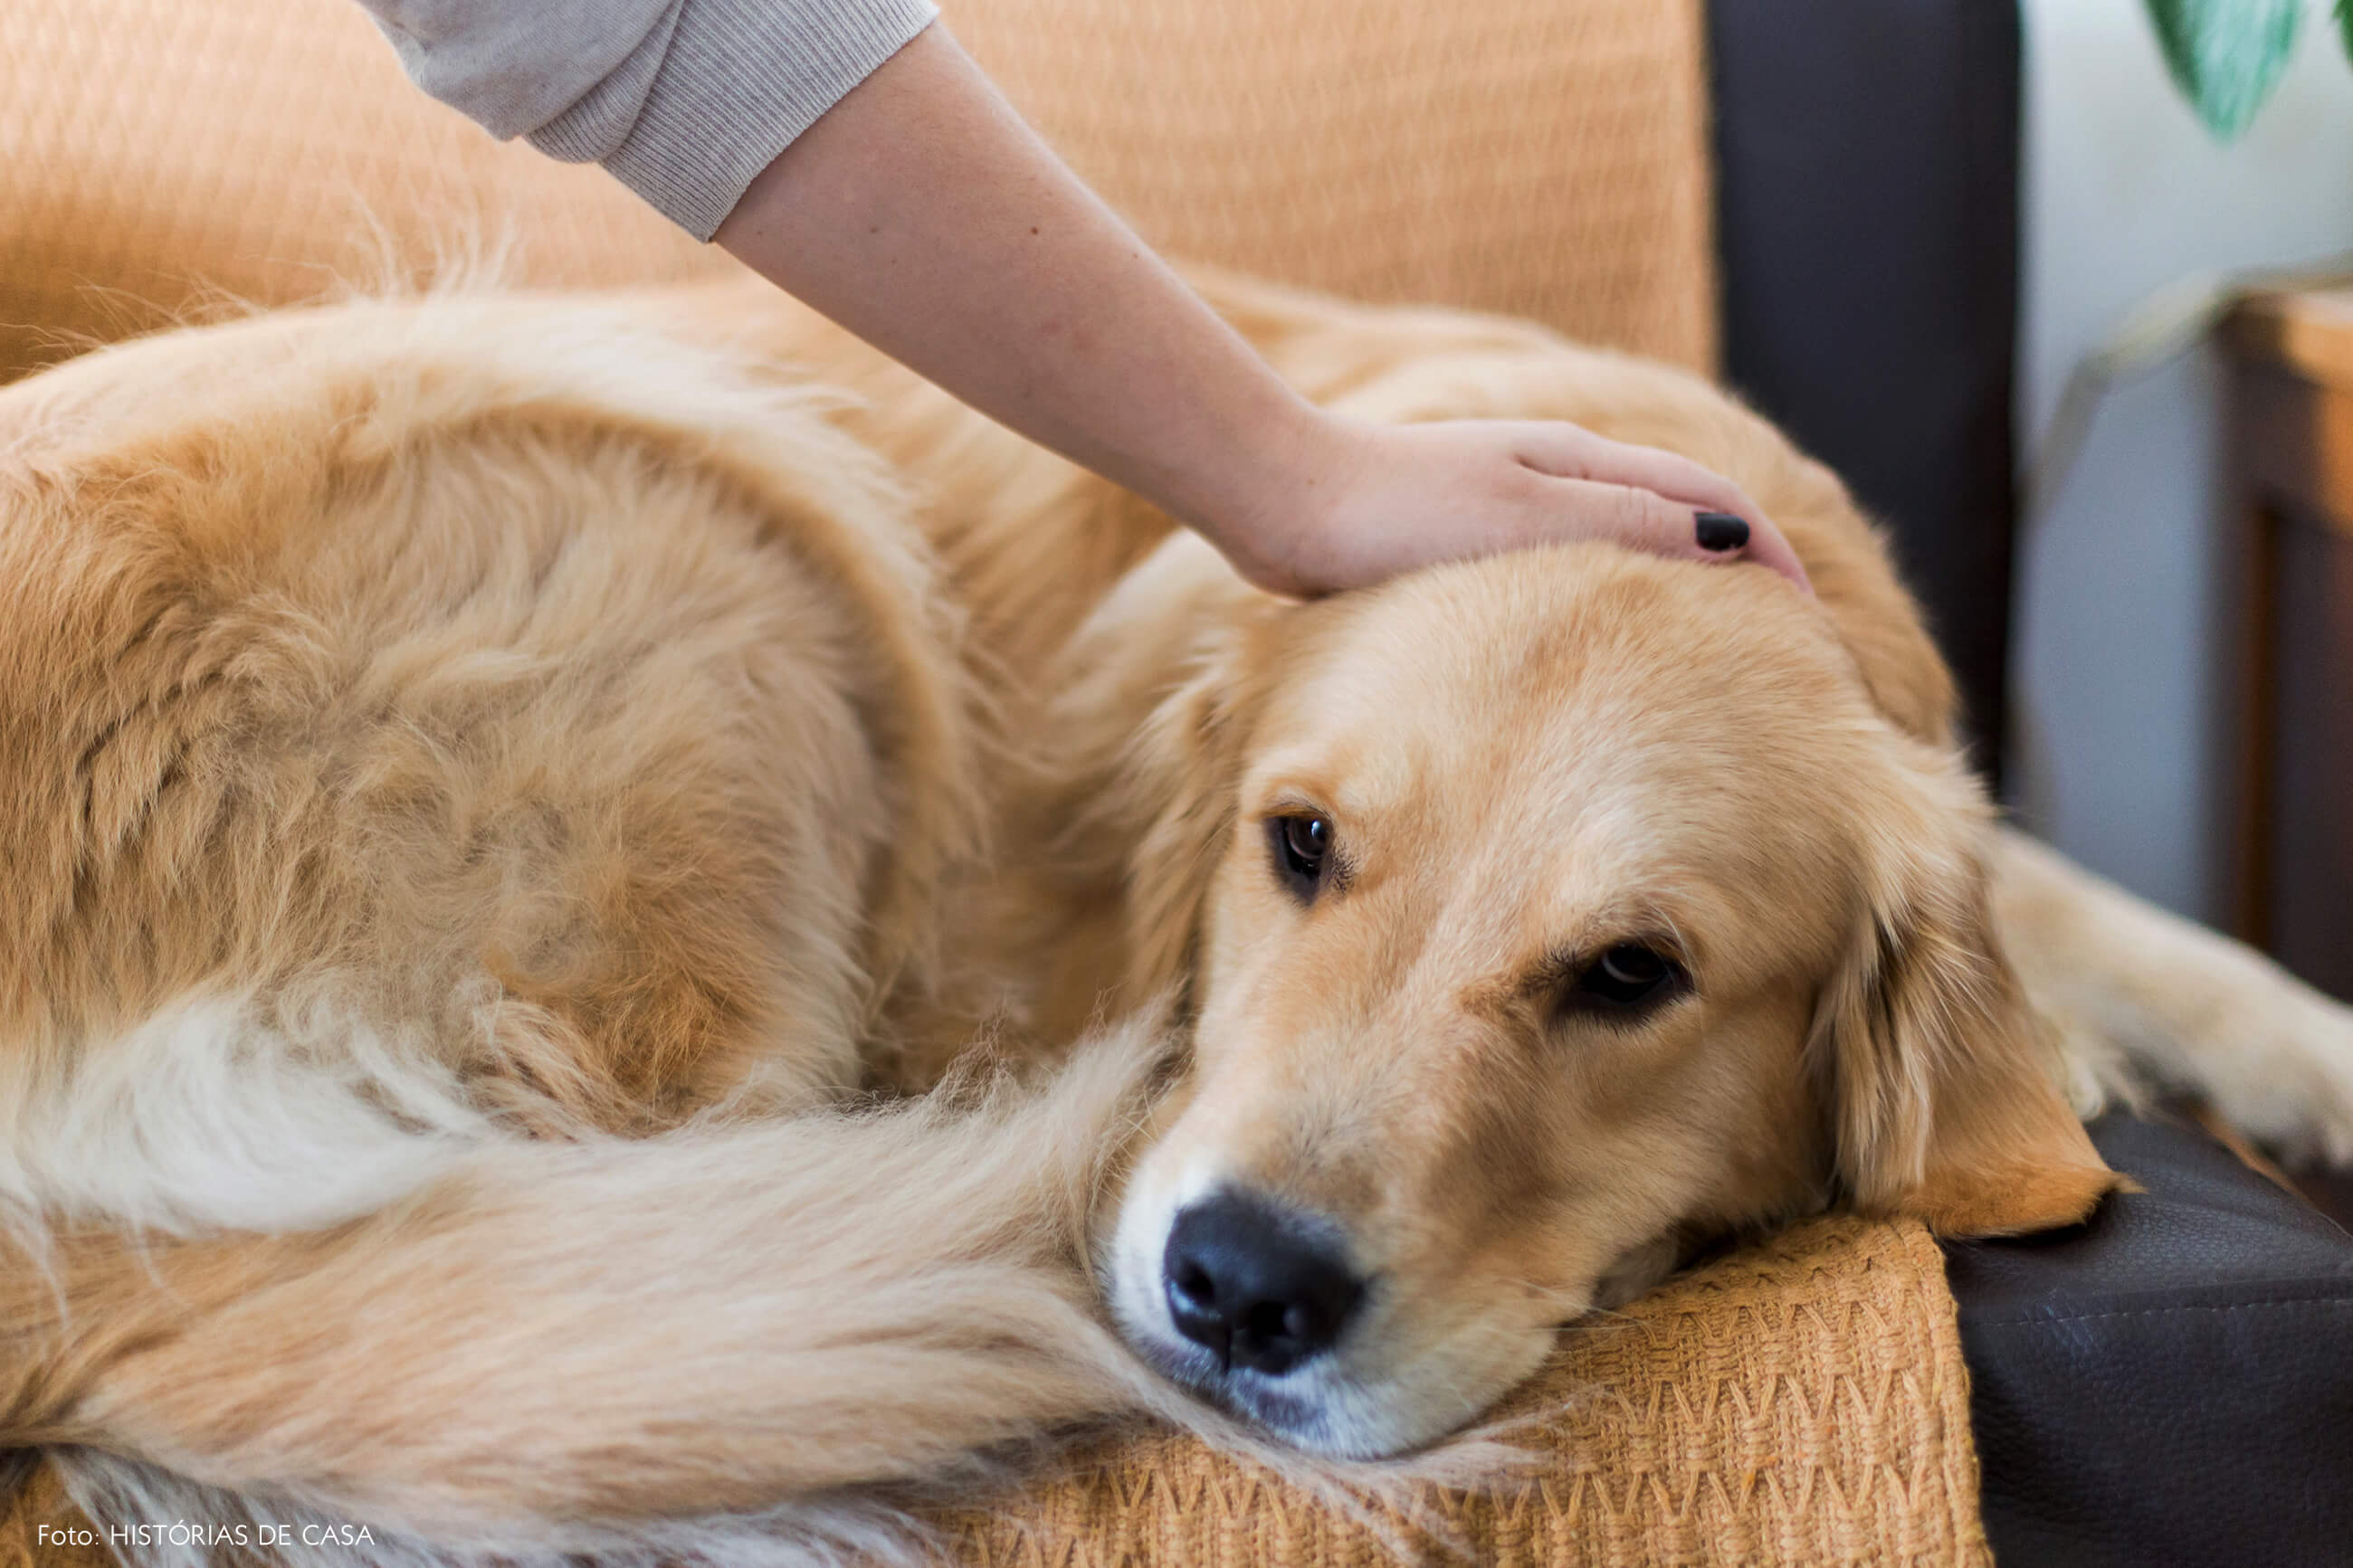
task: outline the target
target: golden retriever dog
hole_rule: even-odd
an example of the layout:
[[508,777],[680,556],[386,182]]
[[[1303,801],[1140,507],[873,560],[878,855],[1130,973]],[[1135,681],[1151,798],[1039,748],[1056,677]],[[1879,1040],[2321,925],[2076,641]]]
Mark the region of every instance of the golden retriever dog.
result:
[[2139,1079],[2195,1087],[2259,1137],[2337,1159],[2353,1155],[2353,1022],[2258,958],[2146,909],[1999,828],[1954,746],[1951,684],[1876,537],[1831,476],[1703,380],[1490,319],[1361,309],[1209,279],[1217,302],[1308,394],[1368,419],[1553,416],[1685,453],[1733,477],[1784,525],[1819,588],[1583,544],[1447,566],[1316,604],[1269,598],[1151,510],[968,412],[759,286],[609,299],[447,298],[296,310],[99,351],[0,392],[0,1439],[48,1450],[101,1516],[339,1521],[323,1538],[359,1560],[818,1553],[885,1545],[886,1509],[1077,1424],[1147,1412],[1334,1460],[1415,1451],[1463,1426],[1538,1365],[1561,1322],[1646,1288],[1695,1246],[1837,1205],[1981,1237],[2077,1222],[2114,1186],[2078,1116]]

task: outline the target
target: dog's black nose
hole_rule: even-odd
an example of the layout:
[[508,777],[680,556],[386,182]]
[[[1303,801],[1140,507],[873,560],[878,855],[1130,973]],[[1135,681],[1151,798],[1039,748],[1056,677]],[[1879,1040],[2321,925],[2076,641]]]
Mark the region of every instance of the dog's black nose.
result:
[[1243,1365],[1270,1375],[1281,1375],[1335,1343],[1364,1293],[1364,1287],[1339,1251],[1314,1226],[1251,1195],[1223,1192],[1183,1208],[1172,1226],[1164,1256],[1165,1291],[1175,1324],[1185,1336],[1216,1352],[1226,1365]]

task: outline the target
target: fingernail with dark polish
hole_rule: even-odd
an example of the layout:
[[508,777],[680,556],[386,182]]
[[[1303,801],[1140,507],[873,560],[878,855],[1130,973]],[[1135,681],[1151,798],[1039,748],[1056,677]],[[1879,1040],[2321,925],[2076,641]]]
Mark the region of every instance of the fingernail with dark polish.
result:
[[1704,511],[1695,514],[1697,542],[1702,549],[1714,552],[1722,552],[1740,549],[1748,543],[1751,532],[1749,524],[1738,516],[1724,512]]

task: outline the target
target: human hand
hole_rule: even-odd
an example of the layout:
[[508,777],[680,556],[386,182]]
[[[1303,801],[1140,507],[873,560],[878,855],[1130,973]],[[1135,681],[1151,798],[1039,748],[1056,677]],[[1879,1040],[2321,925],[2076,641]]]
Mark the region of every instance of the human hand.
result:
[[1272,506],[1258,521],[1216,539],[1244,575],[1271,591],[1305,596],[1366,585],[1415,567],[1541,543],[1598,539],[1673,558],[1706,562],[1751,561],[1775,570],[1808,595],[1813,592],[1803,567],[1780,531],[1736,485],[1695,463],[1663,450],[1611,441],[1567,422],[1467,420],[1402,426],[1373,425],[1324,415],[1307,437],[1300,484],[1278,517]]

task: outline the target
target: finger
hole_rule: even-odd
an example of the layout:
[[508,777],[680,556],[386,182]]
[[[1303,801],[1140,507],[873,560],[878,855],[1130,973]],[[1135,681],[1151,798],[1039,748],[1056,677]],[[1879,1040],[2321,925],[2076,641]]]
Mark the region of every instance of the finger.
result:
[[1815,591],[1802,561],[1776,523],[1759,510],[1746,514],[1751,524],[1751,537],[1744,553],[1746,559],[1768,567],[1783,576],[1810,597]]
[[1574,533],[1609,539],[1623,545],[1672,559],[1711,563],[1747,560],[1771,568],[1810,595],[1811,589],[1801,566],[1778,531],[1727,512],[1704,511],[1641,487],[1593,480],[1548,478],[1542,480],[1546,503],[1577,524]]
[[1588,479],[1641,488],[1699,509],[1722,510],[1746,517],[1757,510],[1753,501],[1733,482],[1689,458],[1662,448],[1611,440],[1565,421],[1514,421],[1510,432],[1516,455],[1525,465],[1558,478]]
[[1794,549],[1771,519],[1757,510],[1746,514],[1704,510],[1694,513],[1694,534],[1700,548],[1719,560],[1744,560],[1769,567],[1809,595],[1814,594],[1810,580]]
[[1537,471],[1567,480],[1583,480],[1646,490],[1671,503],[1684,503],[1693,513],[1694,542],[1697,542],[1700,515],[1719,514],[1746,523],[1748,538],[1724,550],[1702,550],[1711,559],[1747,559],[1776,571],[1810,595],[1813,590],[1801,561],[1777,524],[1738,487],[1699,463],[1666,450],[1609,440],[1566,422],[1525,422],[1514,429],[1520,461]]

